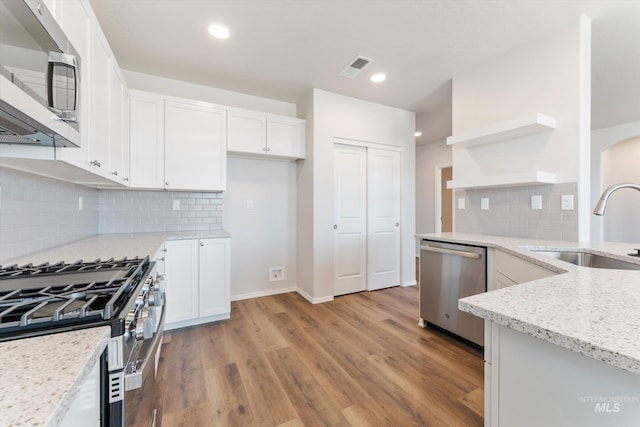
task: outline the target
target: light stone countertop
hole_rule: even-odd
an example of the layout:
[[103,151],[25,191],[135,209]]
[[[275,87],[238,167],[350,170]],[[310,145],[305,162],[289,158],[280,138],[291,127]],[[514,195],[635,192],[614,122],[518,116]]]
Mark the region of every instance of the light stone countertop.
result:
[[68,411],[73,400],[86,378],[99,359],[110,337],[110,327],[103,326],[75,331],[55,334],[0,343],[0,420],[0,426],[58,426]]
[[[11,341],[0,343],[0,426],[58,426],[68,409],[70,403],[107,344],[110,334],[109,326]],[[73,262],[81,259],[85,261],[110,258],[154,256],[164,241],[207,238],[227,238],[231,236],[228,232],[221,230],[204,232],[103,234],[90,237],[32,254],[19,257],[0,263],[5,266],[16,264],[21,265],[29,263],[39,264],[46,262],[54,263],[60,261]]]
[[461,310],[529,335],[546,341],[636,374],[640,374],[640,271],[601,269],[578,266],[531,252],[527,248],[554,250],[585,249],[590,252],[640,264],[640,259],[627,256],[640,245],[630,243],[562,242],[455,233],[416,234],[417,238],[497,248],[560,273],[554,276],[460,299],[458,304]]
[[153,233],[99,234],[49,249],[0,262],[4,267],[15,264],[22,265],[29,263],[39,264],[46,262],[55,263],[60,261],[71,262],[79,260],[92,261],[98,258],[103,259],[128,257],[132,258],[136,256],[143,258],[148,255],[152,258],[160,248],[163,242],[167,240],[179,240],[209,238],[227,238],[232,236],[224,230],[215,230],[217,231]]

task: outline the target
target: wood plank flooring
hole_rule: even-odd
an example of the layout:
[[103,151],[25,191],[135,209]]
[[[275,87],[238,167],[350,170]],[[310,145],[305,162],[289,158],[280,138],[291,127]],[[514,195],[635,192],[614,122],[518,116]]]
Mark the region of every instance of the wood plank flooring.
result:
[[298,427],[303,426],[483,426],[483,364],[481,352],[438,332],[418,327],[418,291],[414,286],[341,296],[328,303],[313,305],[293,293],[233,302],[231,320],[166,333],[158,371],[158,399],[163,427],[256,426]]

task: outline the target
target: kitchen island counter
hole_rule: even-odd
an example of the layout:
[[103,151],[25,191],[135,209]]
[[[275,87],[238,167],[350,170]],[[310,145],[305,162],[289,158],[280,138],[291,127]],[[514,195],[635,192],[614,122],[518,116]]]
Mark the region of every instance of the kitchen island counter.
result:
[[110,327],[97,327],[68,332],[4,342],[0,343],[0,425],[6,426],[59,426],[68,411],[72,402],[106,347],[110,336]]
[[528,249],[565,250],[581,249],[634,263],[640,263],[640,259],[628,256],[638,245],[623,243],[587,243],[546,241],[457,233],[438,233],[434,234],[417,234],[417,238],[476,245],[500,249],[559,273],[554,276],[461,299],[458,306],[461,310],[517,331],[551,343],[635,374],[640,374],[640,271],[633,271],[580,267],[533,252]]

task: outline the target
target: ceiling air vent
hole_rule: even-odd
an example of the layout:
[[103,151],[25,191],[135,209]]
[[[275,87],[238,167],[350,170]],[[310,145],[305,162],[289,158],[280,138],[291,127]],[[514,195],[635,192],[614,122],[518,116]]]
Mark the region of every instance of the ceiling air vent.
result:
[[372,59],[361,56],[357,56],[347,67],[345,67],[339,75],[343,77],[352,78],[356,77],[363,69],[373,61]]

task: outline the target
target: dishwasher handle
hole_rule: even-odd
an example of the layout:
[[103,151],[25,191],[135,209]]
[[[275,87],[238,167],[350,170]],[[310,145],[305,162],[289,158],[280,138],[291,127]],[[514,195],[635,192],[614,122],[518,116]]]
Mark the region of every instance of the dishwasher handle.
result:
[[472,252],[457,250],[442,248],[427,246],[420,245],[420,250],[444,254],[459,256],[467,258],[476,259],[481,258],[482,254],[480,253]]

